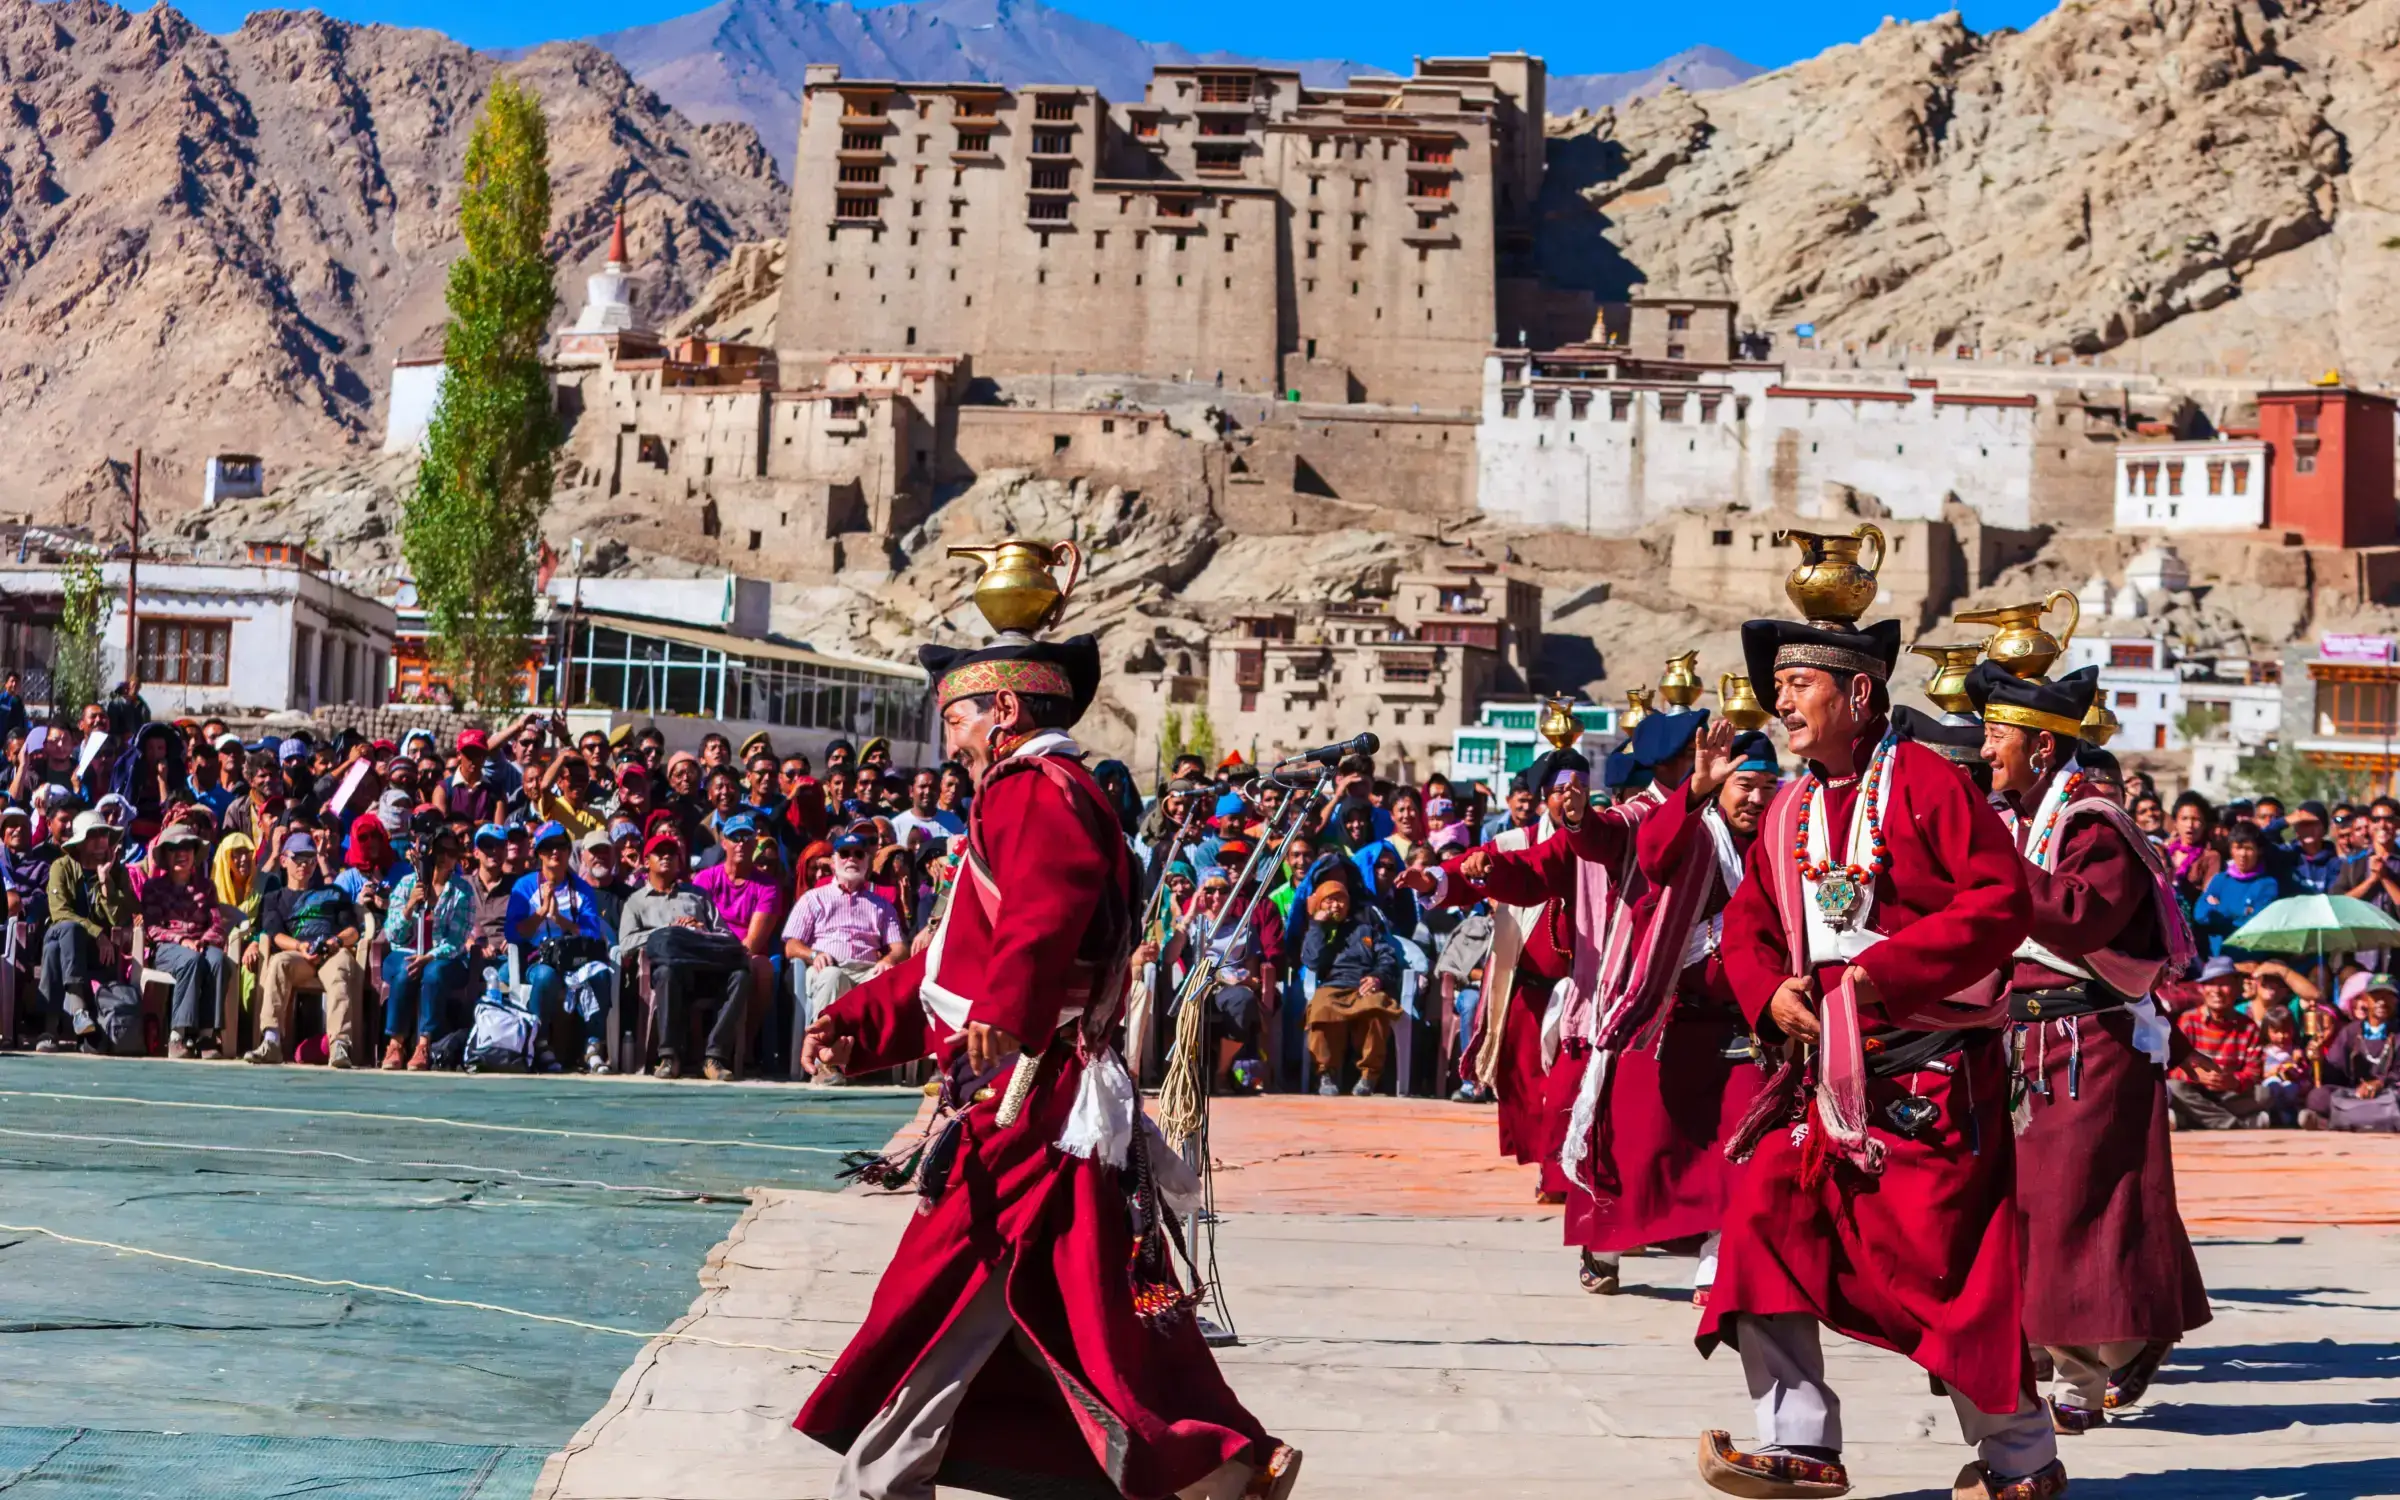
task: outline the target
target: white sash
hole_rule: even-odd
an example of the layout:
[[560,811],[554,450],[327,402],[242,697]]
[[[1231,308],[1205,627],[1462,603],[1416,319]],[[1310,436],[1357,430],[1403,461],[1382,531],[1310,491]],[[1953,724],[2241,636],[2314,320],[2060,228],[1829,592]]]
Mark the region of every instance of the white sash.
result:
[[[1702,812],[1701,821],[1710,838],[1719,876],[1728,895],[1738,890],[1742,875],[1741,857],[1716,803],[1712,799]],[[1721,911],[1696,923],[1687,938],[1680,962],[1682,969],[1703,962],[1721,947],[1723,915]]]
[[[1851,963],[1884,936],[1868,929],[1875,897],[1873,877],[1861,882],[1861,899],[1853,925],[1846,931],[1836,931],[1825,916],[1816,898],[1817,881],[1802,873],[1802,909],[1808,955],[1811,964]],[[1881,803],[1887,790],[1896,742],[1887,737],[1872,756],[1850,814],[1846,863],[1856,864],[1861,850],[1870,850],[1881,824],[1869,825],[1868,808]],[[1824,789],[1820,780],[1810,787],[1807,864],[1821,867],[1831,862]]]
[[[2050,783],[2022,837],[2026,860],[2046,872],[2053,869],[2067,805],[2067,784],[2080,765],[2071,755]],[[2172,1032],[2151,995],[2135,997],[2127,1007],[2134,1021],[2133,1046],[2161,1068],[2167,1066],[2171,1055]],[[2088,981],[2097,978],[2088,966],[2057,953],[2028,935],[2016,948],[2014,957],[2031,961],[2072,977]]]

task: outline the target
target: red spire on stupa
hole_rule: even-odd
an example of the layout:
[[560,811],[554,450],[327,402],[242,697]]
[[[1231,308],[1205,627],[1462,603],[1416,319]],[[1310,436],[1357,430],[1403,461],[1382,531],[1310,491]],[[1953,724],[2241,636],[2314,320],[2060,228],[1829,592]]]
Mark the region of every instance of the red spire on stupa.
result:
[[613,230],[608,260],[611,265],[622,266],[628,261],[625,233],[624,205],[620,198],[615,210]]

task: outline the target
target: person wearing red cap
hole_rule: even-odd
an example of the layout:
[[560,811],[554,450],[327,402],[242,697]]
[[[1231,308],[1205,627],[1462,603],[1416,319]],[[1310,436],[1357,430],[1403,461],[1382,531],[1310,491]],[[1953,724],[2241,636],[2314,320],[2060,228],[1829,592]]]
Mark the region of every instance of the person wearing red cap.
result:
[[685,878],[685,846],[678,832],[665,827],[650,835],[644,846],[646,883],[625,900],[613,957],[620,966],[633,965],[645,951],[651,962],[656,1077],[679,1078],[691,1004],[699,1004],[715,1010],[704,1048],[704,1075],[713,1082],[730,1079],[749,986],[749,956],[740,939],[732,935],[707,895]]
[[478,825],[493,820],[499,809],[497,792],[483,777],[489,741],[485,731],[473,728],[462,731],[457,737],[451,773],[434,789],[433,802],[441,809],[446,820],[459,820]]

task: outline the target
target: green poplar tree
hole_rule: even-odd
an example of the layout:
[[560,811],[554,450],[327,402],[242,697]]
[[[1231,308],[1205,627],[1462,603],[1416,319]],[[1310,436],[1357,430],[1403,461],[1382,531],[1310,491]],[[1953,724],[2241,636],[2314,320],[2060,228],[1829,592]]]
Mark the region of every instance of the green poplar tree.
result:
[[551,220],[546,122],[538,96],[505,78],[496,79],[466,151],[460,221],[465,251],[448,276],[443,382],[427,435],[425,456],[403,516],[403,550],[427,618],[431,649],[459,699],[489,709],[514,701],[534,619],[536,552],[560,437],[542,354],[556,293],[545,242]]

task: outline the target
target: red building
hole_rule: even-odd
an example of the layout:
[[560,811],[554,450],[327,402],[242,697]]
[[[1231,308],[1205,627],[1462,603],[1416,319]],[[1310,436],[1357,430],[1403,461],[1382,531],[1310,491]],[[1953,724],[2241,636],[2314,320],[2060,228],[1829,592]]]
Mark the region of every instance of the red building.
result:
[[2400,515],[2395,502],[2394,401],[2337,384],[2298,390],[2264,392],[2258,397],[2259,435],[2271,444],[2272,466],[2267,492],[2269,529],[2299,532],[2310,545],[2348,548],[2386,546],[2400,540]]

